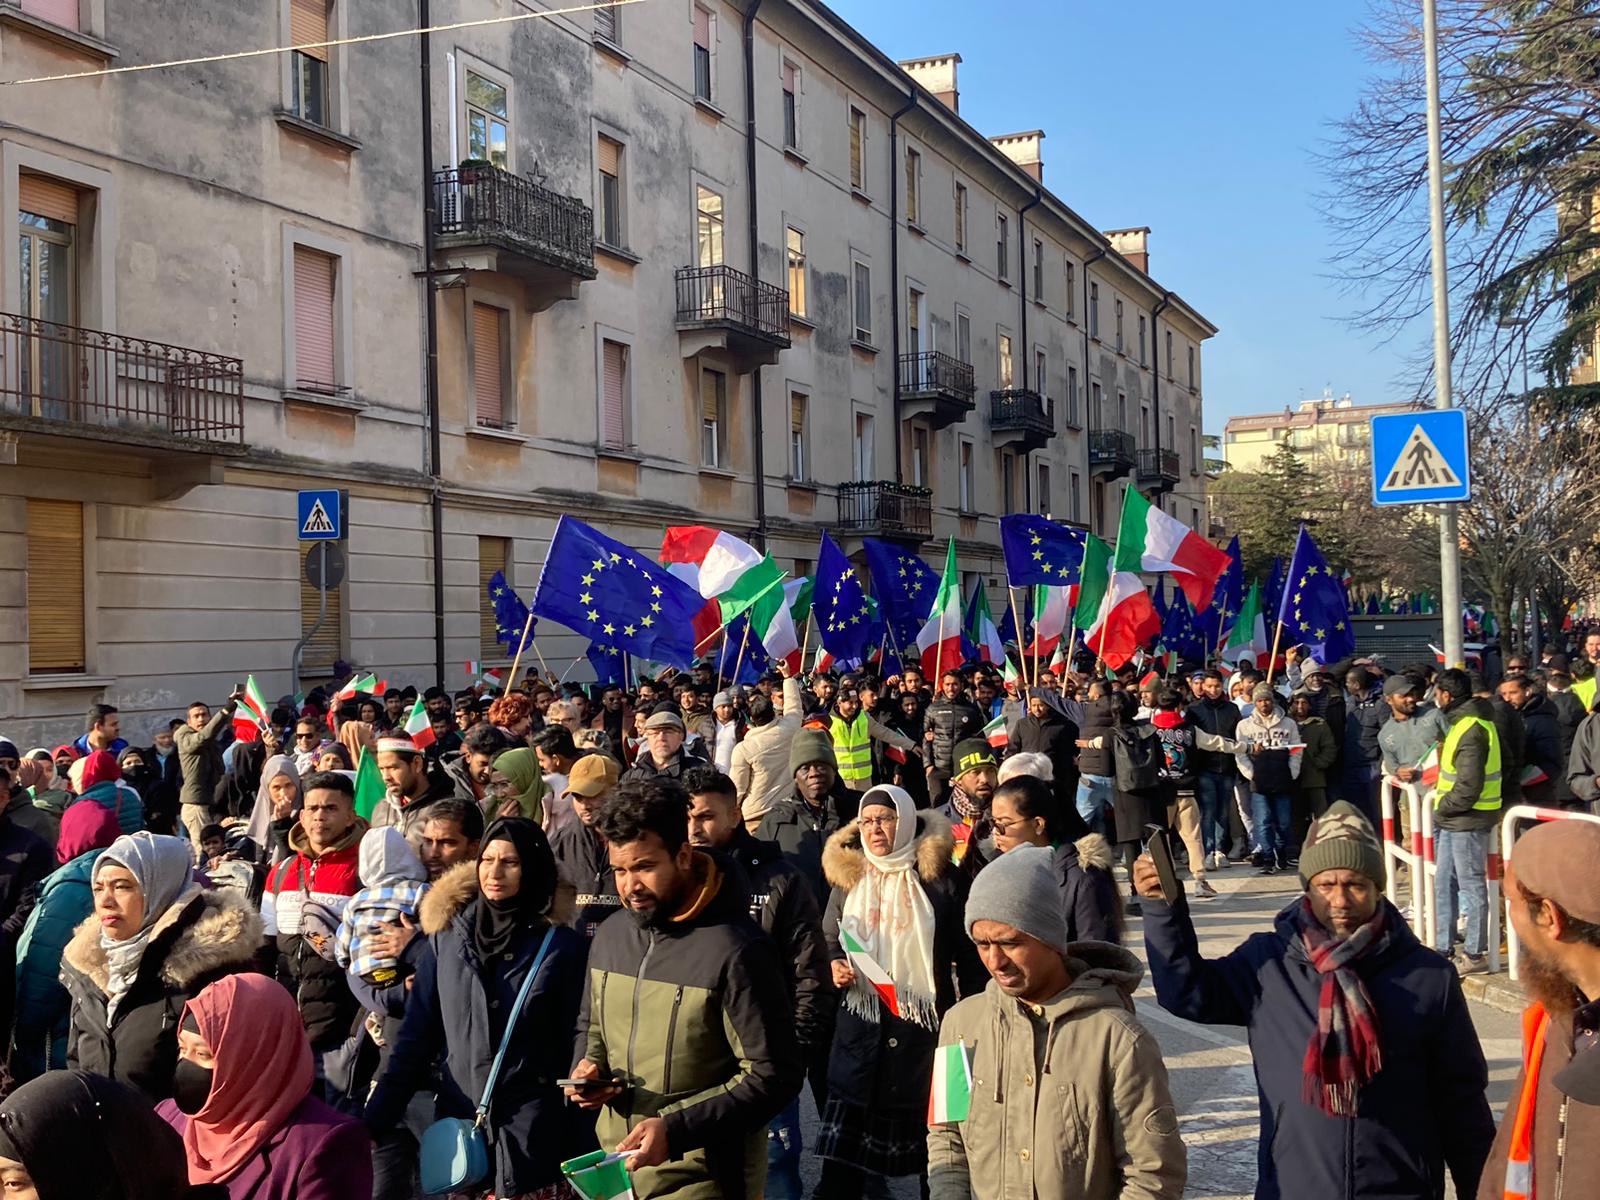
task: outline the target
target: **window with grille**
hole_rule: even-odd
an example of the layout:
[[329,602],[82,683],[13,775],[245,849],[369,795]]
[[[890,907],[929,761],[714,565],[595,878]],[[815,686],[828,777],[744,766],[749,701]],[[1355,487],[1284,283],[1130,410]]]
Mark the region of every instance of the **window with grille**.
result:
[[858,190],[865,189],[864,168],[865,114],[862,110],[853,107],[849,109],[849,166],[851,187]]
[[700,400],[701,404],[701,450],[703,466],[720,469],[726,466],[726,413],[727,407],[726,376],[723,372],[703,367],[701,374]]
[[854,340],[869,345],[872,339],[872,296],[870,267],[865,263],[856,260],[853,266],[854,283],[853,298]]
[[473,303],[472,308],[472,376],[475,419],[477,426],[494,429],[504,429],[510,426],[507,386],[506,347],[509,314],[504,310],[487,304]]
[[792,392],[790,398],[790,476],[796,480],[808,479],[809,459],[806,431],[808,396],[799,392]]
[[623,225],[622,178],[624,147],[621,143],[605,135],[598,135],[596,153],[599,178],[597,215],[600,240],[609,245],[622,248],[626,243]]
[[293,279],[295,346],[295,386],[300,390],[333,394],[339,390],[336,348],[335,302],[338,260],[332,255],[297,244],[293,251]]
[[781,71],[784,135],[784,147],[796,150],[799,146],[798,125],[799,69],[793,62],[783,61]]
[[[329,103],[329,50],[325,45],[310,45],[329,41],[329,5],[327,0],[290,0],[290,43],[308,48],[290,52],[291,93],[290,110],[293,115],[318,125],[331,126]],[[77,0],[66,0],[75,11]]]
[[28,671],[32,674],[80,673],[86,670],[83,505],[79,502],[29,498],[26,502],[26,592],[28,608]]
[[602,342],[601,439],[604,448],[623,449],[632,445],[629,377],[629,348],[626,344],[605,338]]
[[693,12],[694,95],[697,99],[709,102],[713,100],[713,46],[714,16],[709,10],[696,5]]
[[789,313],[803,318],[807,311],[807,299],[806,292],[807,270],[804,232],[792,227],[785,227],[786,243],[787,282],[789,297]]
[[[501,658],[508,654],[498,637],[495,609],[489,594],[489,582],[497,572],[504,572],[508,583],[512,580],[508,569],[510,562],[510,539],[498,536],[478,536],[478,598],[480,650],[480,659],[492,660]],[[520,639],[521,629],[513,635]]]

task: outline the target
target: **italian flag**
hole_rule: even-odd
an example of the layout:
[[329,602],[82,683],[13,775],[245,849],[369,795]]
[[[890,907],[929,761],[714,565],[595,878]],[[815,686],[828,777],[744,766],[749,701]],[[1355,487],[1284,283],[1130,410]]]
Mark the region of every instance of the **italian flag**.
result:
[[956,553],[953,538],[948,541],[945,568],[929,616],[916,637],[923,674],[936,683],[943,666],[957,667],[961,662],[962,613],[959,579],[956,567]]
[[722,625],[730,623],[769,593],[776,591],[783,575],[772,558],[728,533],[703,526],[669,526],[664,537],[660,558],[671,573],[696,587],[702,596],[718,603]]
[[754,605],[751,612],[751,625],[760,631],[761,642],[768,656],[774,663],[783,662],[791,675],[798,675],[802,667],[800,642],[798,632],[810,610],[814,579],[807,576],[785,581],[781,587],[770,592]]
[[[1087,539],[1075,622],[1085,631],[1084,644],[1113,670],[1118,670],[1160,632],[1160,620],[1138,573],[1138,545],[1121,538],[1114,558],[1105,543],[1091,536]],[[1129,510],[1124,507],[1123,531],[1129,527]],[[1129,497],[1138,495],[1130,490]]]
[[1217,580],[1226,572],[1231,561],[1228,555],[1177,519],[1152,506],[1143,495],[1130,488],[1125,491],[1116,555],[1119,572],[1170,572],[1197,612],[1209,606]]
[[977,649],[979,660],[994,665],[1005,659],[1004,647],[987,602],[986,589],[980,580],[975,590],[967,611],[966,628],[967,635]]
[[1549,781],[1549,776],[1537,763],[1529,763],[1524,768],[1520,777],[1520,782],[1523,787],[1533,787]]
[[268,724],[270,709],[253,675],[247,675],[244,695],[234,713],[232,722],[235,738],[242,742],[253,742],[259,739],[261,730]]
[[1433,788],[1437,786],[1440,772],[1440,747],[1436,744],[1425,754],[1419,760],[1415,766],[1420,774],[1420,783],[1427,788]]
[[378,804],[382,802],[388,791],[377,767],[374,754],[363,749],[358,760],[354,781],[355,809],[358,816],[369,821]]
[[1236,619],[1231,633],[1225,647],[1229,657],[1236,661],[1242,655],[1251,654],[1253,663],[1261,664],[1270,651],[1262,609],[1261,584],[1254,580]]
[[934,1059],[927,1120],[929,1125],[955,1123],[964,1121],[969,1117],[972,1086],[972,1072],[971,1051],[963,1043],[937,1047]]
[[840,940],[851,966],[877,993],[891,1015],[897,1017],[901,1015],[894,982],[888,973],[841,924],[840,931]]
[[1008,745],[1008,736],[1006,720],[1003,715],[995,718],[983,728],[982,733],[992,748],[1003,749]]
[[498,688],[502,686],[503,672],[501,668],[493,668],[485,669],[482,662],[478,660],[469,660],[466,664],[466,674],[474,684],[481,683],[487,686]]
[[1021,676],[1017,669],[1008,656],[1004,660],[1002,675],[1003,683],[1007,688],[1013,688],[1020,683]]
[[560,1168],[575,1190],[586,1200],[632,1200],[634,1193],[627,1166],[633,1152],[609,1152],[597,1150],[560,1164]]
[[1070,586],[1061,585],[1037,585],[1034,595],[1034,641],[1025,654],[1037,657],[1049,654],[1059,646],[1072,620],[1072,610],[1069,601]]
[[403,723],[402,728],[420,750],[431,746],[436,740],[424,702],[419,696]]

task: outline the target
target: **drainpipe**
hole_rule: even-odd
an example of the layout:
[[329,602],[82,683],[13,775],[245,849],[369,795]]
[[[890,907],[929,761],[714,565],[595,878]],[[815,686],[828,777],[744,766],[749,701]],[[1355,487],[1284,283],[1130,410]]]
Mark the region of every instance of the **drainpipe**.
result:
[[[756,170],[757,128],[755,103],[754,56],[754,24],[763,0],[751,0],[746,10],[743,32],[744,84],[746,116],[746,187],[748,196],[749,274],[759,284],[759,230]],[[758,364],[752,372],[752,423],[756,526],[754,540],[758,549],[765,551],[767,521],[765,485],[764,423],[762,380],[762,369]]]
[[430,504],[436,686],[444,687],[445,629],[443,518],[439,384],[438,335],[434,280],[436,202],[433,181],[431,69],[430,0],[419,0],[419,70],[422,128],[422,170],[424,178],[423,284],[424,292],[426,356],[426,396],[428,431],[428,472],[430,476]]
[[896,486],[903,483],[903,453],[899,405],[901,395],[900,356],[900,306],[901,282],[899,264],[899,208],[900,168],[898,148],[898,125],[901,118],[917,106],[917,92],[913,86],[905,104],[890,116],[890,133],[891,183],[890,190],[891,218],[891,345],[893,436]]
[[1090,376],[1091,369],[1090,306],[1090,269],[1093,264],[1106,256],[1108,248],[1102,248],[1086,258],[1083,263],[1082,300],[1081,304],[1084,357],[1084,381],[1085,478],[1090,488],[1090,496],[1086,497],[1090,504],[1090,525],[1093,526],[1093,504],[1092,443],[1096,415],[1090,402],[1092,391]]
[[[1033,198],[1018,210],[1020,297],[1020,337],[1023,353],[1021,378],[1023,390],[1028,390],[1032,350],[1028,335],[1028,278],[1030,267],[1030,244],[1026,232],[1025,215],[1042,202],[1042,188],[1036,185]],[[1025,451],[1022,457],[1024,472],[1024,511],[1032,511],[1031,494],[1032,475],[1031,468],[1031,452]],[[1041,379],[1040,388],[1045,383]]]
[[1151,346],[1153,357],[1153,397],[1152,408],[1157,471],[1160,469],[1161,433],[1161,417],[1160,390],[1161,378],[1158,327],[1160,314],[1169,307],[1173,293],[1167,289],[1153,307],[1151,313]]

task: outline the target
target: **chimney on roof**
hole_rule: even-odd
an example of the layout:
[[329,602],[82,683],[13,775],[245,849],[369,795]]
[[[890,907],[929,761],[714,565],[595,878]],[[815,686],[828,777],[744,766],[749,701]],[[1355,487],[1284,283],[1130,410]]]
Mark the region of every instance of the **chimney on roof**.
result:
[[959,54],[952,53],[923,58],[903,60],[898,65],[910,75],[916,83],[928,91],[953,112],[959,113],[959,94],[957,84],[957,68],[962,60]]
[[1040,129],[1026,132],[991,137],[990,142],[1036,181],[1043,183],[1042,145],[1045,135]]
[[1149,274],[1149,236],[1151,231],[1149,227],[1136,227],[1124,229],[1104,231],[1114,250],[1140,270]]

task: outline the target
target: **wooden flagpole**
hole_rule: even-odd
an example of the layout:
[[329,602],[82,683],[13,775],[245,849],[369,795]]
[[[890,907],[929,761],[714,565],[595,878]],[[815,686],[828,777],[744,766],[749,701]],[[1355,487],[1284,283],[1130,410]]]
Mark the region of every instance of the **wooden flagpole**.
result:
[[812,632],[815,621],[814,610],[808,613],[805,631],[801,649],[800,670],[796,673],[797,677],[806,673],[806,659]]
[[[534,615],[530,607],[521,635],[508,680],[508,688],[515,688],[517,681],[517,673],[521,658],[527,646],[532,624],[534,620]],[[544,662],[541,654],[540,661]]]
[[745,650],[750,634],[750,626],[747,618],[736,657],[735,668],[731,682],[733,686],[737,686]]
[[1027,685],[1027,680],[1024,629],[1019,612],[1016,595],[1016,589],[1010,585],[1008,577],[1007,590],[1013,621],[1019,658],[1021,662],[1023,683]]
[[1276,664],[1283,626],[1283,622],[1279,619],[1275,624],[1275,630],[1273,644],[1269,660],[1266,682],[1270,686],[1273,680],[1274,669]]

